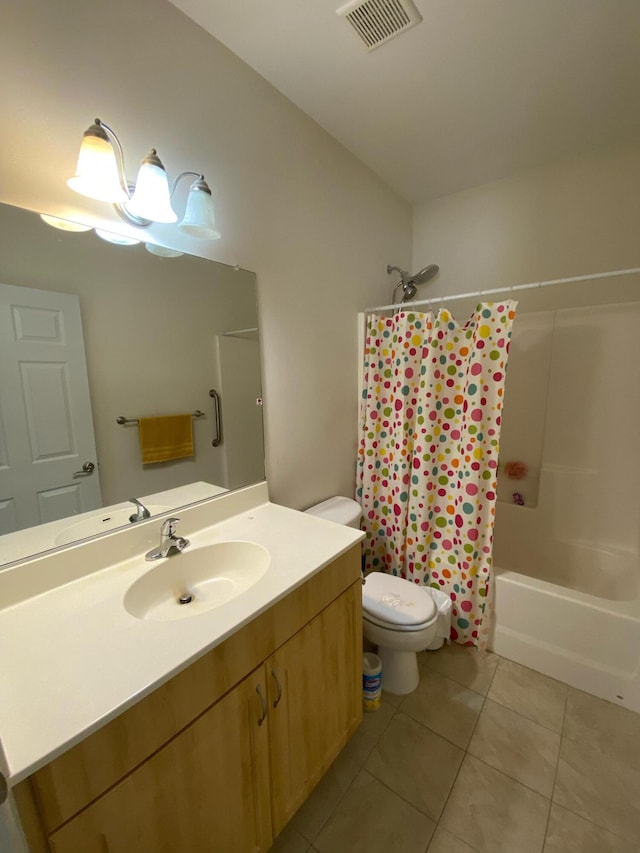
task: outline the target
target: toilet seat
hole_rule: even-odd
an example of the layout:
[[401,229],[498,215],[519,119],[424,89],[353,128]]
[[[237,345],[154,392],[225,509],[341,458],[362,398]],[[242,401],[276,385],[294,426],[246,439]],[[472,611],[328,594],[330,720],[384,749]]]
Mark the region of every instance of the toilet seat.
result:
[[437,617],[427,622],[409,626],[403,626],[372,617],[369,613],[363,610],[363,620],[371,624],[395,633],[418,633],[428,628],[436,621]]
[[363,616],[369,622],[392,631],[405,632],[414,632],[423,630],[431,625],[437,618],[437,608],[433,599],[426,589],[399,577],[377,572],[367,575],[362,590]]

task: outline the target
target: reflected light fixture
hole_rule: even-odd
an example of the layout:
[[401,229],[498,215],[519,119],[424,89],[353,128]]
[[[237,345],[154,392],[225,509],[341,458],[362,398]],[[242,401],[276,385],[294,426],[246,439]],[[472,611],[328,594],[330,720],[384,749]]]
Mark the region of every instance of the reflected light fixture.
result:
[[67,181],[69,187],[80,194],[102,201],[113,203],[117,212],[128,224],[143,228],[155,223],[175,223],[179,219],[170,203],[180,179],[189,176],[197,178],[191,185],[184,216],[178,227],[182,232],[196,238],[214,240],[221,236],[216,227],[214,206],[211,191],[202,174],[196,172],[186,171],[178,174],[170,188],[166,171],[153,147],[142,161],[135,184],[128,183],[125,172],[123,147],[113,129],[96,117],[94,123],[84,132],[75,175]]
[[180,251],[172,249],[171,248],[147,242],[145,245],[146,250],[153,255],[163,258],[173,258],[182,256],[184,253]]
[[40,214],[40,218],[47,224],[57,229],[69,232],[84,232],[92,230],[92,226],[82,224],[67,220],[54,216],[46,214]]
[[120,246],[127,246],[138,245],[142,241],[123,235],[116,234],[102,229],[95,228],[96,235],[105,241]]

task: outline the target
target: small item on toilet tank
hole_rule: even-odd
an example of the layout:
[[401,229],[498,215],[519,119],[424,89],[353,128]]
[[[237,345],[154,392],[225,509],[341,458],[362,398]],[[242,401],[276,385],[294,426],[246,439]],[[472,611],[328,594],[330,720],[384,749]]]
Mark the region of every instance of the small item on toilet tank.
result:
[[512,499],[514,504],[520,506],[524,506],[525,502],[524,498],[521,493],[515,491],[512,495]]
[[363,706],[365,711],[375,711],[380,707],[381,701],[382,670],[381,661],[378,655],[369,652],[363,654]]

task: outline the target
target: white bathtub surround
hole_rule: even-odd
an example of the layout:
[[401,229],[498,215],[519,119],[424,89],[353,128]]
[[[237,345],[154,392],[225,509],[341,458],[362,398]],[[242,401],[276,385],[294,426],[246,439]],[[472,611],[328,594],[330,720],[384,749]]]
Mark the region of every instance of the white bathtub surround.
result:
[[[362,538],[362,533],[270,503],[265,482],[180,511],[180,533],[191,540],[190,550],[216,543],[237,540],[255,542],[268,550],[271,562],[267,573],[245,593],[219,607],[185,620],[151,621],[131,616],[122,603],[128,589],[141,576],[154,568],[144,560],[145,552],[158,545],[160,523],[138,525],[62,551],[37,558],[0,572],[0,647],[12,653],[3,657],[3,697],[0,715],[2,770],[11,786],[122,712],[286,595]],[[180,561],[182,554],[167,559]]]
[[[540,469],[537,505],[520,507],[498,500],[494,548],[496,616],[491,648],[503,655],[624,707],[640,710],[640,556],[638,522],[640,515],[640,455],[637,449],[637,425],[640,420],[640,386],[637,381],[637,366],[640,361],[640,302],[543,312],[519,317],[514,326],[501,446]],[[523,389],[546,389],[527,405],[522,403]],[[546,414],[543,419],[530,416],[535,405]]]
[[509,300],[479,304],[463,326],[444,307],[436,314],[415,312],[409,304],[388,318],[374,314],[368,318],[360,444],[357,471],[357,493],[363,509],[363,526],[366,532],[365,569],[381,571],[421,584],[442,589],[452,600],[451,639],[485,649],[488,632],[488,602],[501,414],[510,336],[517,303]]

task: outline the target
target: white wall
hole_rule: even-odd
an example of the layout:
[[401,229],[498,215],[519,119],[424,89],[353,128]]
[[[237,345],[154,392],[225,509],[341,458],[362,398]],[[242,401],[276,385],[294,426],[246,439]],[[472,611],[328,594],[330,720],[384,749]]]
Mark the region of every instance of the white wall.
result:
[[214,191],[222,240],[209,244],[170,237],[166,226],[157,226],[154,233],[164,242],[257,271],[263,353],[267,470],[272,499],[299,508],[337,492],[352,494],[356,451],[356,312],[360,307],[388,299],[387,263],[409,265],[411,238],[411,209],[350,154],[239,59],[164,0],[115,0],[101,4],[74,1],[22,0],[3,12],[0,58],[3,152],[0,158],[0,201],[74,218],[116,220],[104,206],[73,194],[64,183],[73,172],[81,134],[97,114],[115,128],[124,143],[130,173],[149,147],[156,146],[171,176],[184,169],[203,170]]
[[[419,268],[429,263],[438,263],[442,269],[435,282],[420,289],[422,297],[523,283],[610,270],[640,266],[640,146],[606,150],[444,197],[415,209],[414,224],[413,267]],[[565,301],[567,297],[556,289],[552,301]],[[607,293],[597,287],[593,295]],[[575,287],[568,298],[575,296]]]

